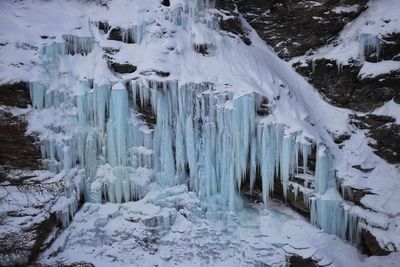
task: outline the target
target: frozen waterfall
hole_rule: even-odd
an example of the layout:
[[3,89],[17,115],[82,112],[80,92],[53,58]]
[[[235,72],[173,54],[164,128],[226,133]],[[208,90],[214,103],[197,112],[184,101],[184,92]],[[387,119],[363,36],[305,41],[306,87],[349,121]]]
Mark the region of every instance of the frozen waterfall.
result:
[[[245,184],[253,191],[257,183],[261,184],[261,197],[266,207],[277,182],[281,184],[283,197],[286,201],[290,180],[297,175],[315,175],[315,194],[302,194],[306,200],[310,199],[311,213],[311,222],[329,233],[356,241],[358,231],[357,222],[344,207],[336,188],[336,180],[332,155],[322,142],[308,138],[300,131],[293,132],[289,125],[268,120],[269,113],[259,111],[265,107],[266,96],[258,92],[235,92],[218,88],[212,82],[181,82],[176,79],[138,77],[130,79],[105,80],[103,71],[98,75],[64,78],[62,70],[68,69],[68,61],[81,60],[88,64],[97,64],[96,68],[107,66],[104,58],[95,57],[100,49],[94,38],[64,35],[64,42],[53,42],[42,48],[41,55],[44,80],[29,83],[29,89],[33,107],[39,111],[59,109],[68,114],[68,128],[54,124],[46,125],[46,132],[39,137],[43,157],[46,167],[52,171],[68,173],[75,168],[84,169],[83,190],[85,201],[118,203],[138,200],[144,197],[153,182],[164,187],[184,184],[211,208],[217,203],[223,211],[237,211],[243,206],[241,193]],[[215,20],[204,18],[204,11],[213,5],[212,1],[194,1],[197,5],[175,9],[166,15],[168,20],[180,27],[187,28],[190,20],[207,25],[211,30],[216,28]],[[123,42],[139,46],[147,32],[143,24],[123,30]],[[316,147],[316,167],[309,166],[309,160]],[[273,113],[275,106],[268,104],[268,109]]]

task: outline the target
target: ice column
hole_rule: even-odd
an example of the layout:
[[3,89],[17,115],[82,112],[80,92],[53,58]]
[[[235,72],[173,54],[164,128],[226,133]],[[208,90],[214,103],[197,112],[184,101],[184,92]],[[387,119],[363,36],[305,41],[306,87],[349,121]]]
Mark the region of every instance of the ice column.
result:
[[375,35],[367,34],[361,34],[358,41],[359,45],[359,56],[362,61],[366,60],[365,59],[365,54],[367,53],[371,53],[375,52],[376,54],[376,59],[379,60],[382,41]]
[[108,162],[110,162],[112,166],[118,166],[122,165],[125,166],[127,162],[127,144],[128,122],[128,114],[129,110],[128,105],[128,95],[127,91],[125,87],[122,83],[118,83],[114,85],[111,91],[110,106],[110,116],[107,123],[107,156]]

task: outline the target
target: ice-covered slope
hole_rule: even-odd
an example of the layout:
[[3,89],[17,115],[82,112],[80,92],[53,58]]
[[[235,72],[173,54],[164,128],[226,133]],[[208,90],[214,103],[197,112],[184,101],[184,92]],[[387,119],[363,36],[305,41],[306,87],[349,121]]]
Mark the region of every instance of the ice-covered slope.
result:
[[[362,220],[368,220],[380,227],[392,227],[395,232],[394,220],[365,212],[343,203],[335,187],[335,168],[340,175],[346,170],[355,147],[348,151],[339,150],[333,139],[349,130],[347,110],[336,108],[326,103],[312,87],[285,62],[281,60],[259,38],[253,30],[248,29],[252,45],[247,45],[236,36],[219,30],[218,17],[223,15],[213,8],[214,3],[206,1],[172,1],[168,8],[157,1],[109,1],[105,7],[88,2],[25,1],[18,3],[2,2],[2,47],[1,82],[6,83],[20,80],[29,81],[33,107],[28,118],[30,132],[38,135],[46,168],[71,180],[53,209],[62,223],[68,225],[75,213],[80,191],[87,202],[63,235],[41,260],[55,262],[58,251],[67,262],[78,260],[92,260],[98,253],[108,261],[125,253],[124,245],[111,254],[102,248],[128,239],[138,238],[143,257],[156,253],[157,249],[141,244],[156,227],[156,238],[167,239],[166,232],[175,225],[194,223],[207,241],[214,232],[202,228],[202,216],[227,223],[233,234],[242,232],[240,226],[248,227],[247,222],[236,224],[243,208],[242,187],[249,184],[252,191],[259,182],[264,207],[270,207],[269,196],[277,182],[283,185],[282,196],[287,199],[287,188],[292,177],[302,174],[309,177],[315,191],[302,194],[311,204],[311,221],[329,233],[357,242]],[[347,248],[352,255],[357,253],[342,242],[332,254],[311,243],[296,245],[292,242],[268,240],[280,256],[276,260],[267,258],[270,253],[239,257],[234,263],[263,261],[281,264],[286,253],[306,254],[322,264],[335,260],[339,266],[347,264],[336,258],[340,249]],[[181,251],[175,255],[162,252],[155,254],[164,260],[184,264],[192,258]],[[218,260],[228,261],[227,255],[207,259],[213,253],[208,251],[202,260],[208,263]],[[92,257],[72,253],[77,242]],[[282,220],[267,212],[266,221],[271,220],[271,229]],[[185,219],[176,210],[193,209],[197,212]],[[70,177],[78,169],[84,173],[84,181]],[[176,240],[165,241],[166,249],[173,251]],[[144,230],[131,236],[125,227]],[[261,217],[255,228],[265,229],[266,225]],[[397,175],[399,170],[389,169],[384,174]],[[80,227],[87,227],[88,237],[80,233]],[[315,228],[308,226],[310,235],[318,235]],[[257,238],[249,244],[254,248],[259,242]],[[281,228],[277,238],[288,232]],[[255,212],[244,216],[264,216]],[[190,252],[201,258],[201,251]],[[297,239],[295,230],[290,239]],[[242,239],[228,241],[231,245]],[[133,258],[125,263],[139,262]],[[154,210],[142,211],[144,206]],[[358,142],[366,142],[361,135]]]

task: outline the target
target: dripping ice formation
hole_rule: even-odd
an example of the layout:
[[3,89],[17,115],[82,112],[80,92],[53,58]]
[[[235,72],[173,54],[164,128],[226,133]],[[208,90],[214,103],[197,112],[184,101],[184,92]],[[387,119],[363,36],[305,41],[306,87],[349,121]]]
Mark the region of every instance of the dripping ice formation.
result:
[[[357,242],[358,220],[343,203],[336,189],[335,160],[332,155],[341,155],[328,133],[333,129],[343,129],[347,116],[346,111],[334,108],[325,103],[313,89],[285,63],[280,60],[249,28],[252,45],[247,47],[241,40],[219,30],[212,1],[172,1],[171,7],[162,12],[155,12],[150,19],[136,20],[137,25],[124,21],[109,21],[122,29],[123,46],[109,39],[98,28],[100,17],[92,17],[88,25],[87,36],[64,35],[60,40],[50,41],[40,50],[42,71],[29,88],[33,106],[37,110],[32,119],[40,120],[50,114],[63,114],[41,127],[31,127],[31,132],[37,132],[46,168],[67,176],[78,170],[83,174],[82,183],[72,183],[65,194],[67,199],[79,198],[81,191],[86,202],[108,202],[119,203],[138,200],[144,197],[153,183],[166,187],[184,184],[207,205],[222,211],[239,211],[243,204],[241,192],[246,184],[252,192],[257,181],[261,180],[262,200],[267,207],[276,182],[282,183],[284,199],[290,179],[297,174],[314,175],[315,193],[302,192],[311,207],[311,222],[327,232]],[[110,71],[103,49],[110,47],[119,51],[113,59],[138,65],[135,73],[123,75]],[[76,210],[76,199],[60,217],[66,226]],[[145,1],[143,9],[157,10],[159,1]],[[198,53],[205,44],[213,51],[208,56]],[[316,167],[307,166],[312,153],[316,154]],[[171,74],[167,77],[159,77],[154,70],[161,70]],[[129,7],[138,9],[134,1]],[[106,26],[109,34],[112,26]],[[156,21],[163,26],[157,27]]]

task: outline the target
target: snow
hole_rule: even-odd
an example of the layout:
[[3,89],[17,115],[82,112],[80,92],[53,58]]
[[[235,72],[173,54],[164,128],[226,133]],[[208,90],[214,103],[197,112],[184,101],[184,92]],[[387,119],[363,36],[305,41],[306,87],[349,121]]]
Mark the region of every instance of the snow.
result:
[[335,13],[339,14],[344,13],[348,13],[357,12],[359,8],[359,5],[357,4],[349,6],[340,6],[336,7],[333,9],[331,10]]
[[396,121],[397,124],[400,124],[400,104],[398,104],[392,100],[387,102],[384,105],[378,108],[373,111],[373,114],[377,115],[388,116],[393,117]]
[[400,62],[398,61],[391,61],[387,60],[389,61],[382,61],[375,63],[365,62],[362,67],[358,75],[363,79],[366,78],[373,78],[378,76],[384,74],[396,71],[400,69]]
[[[158,1],[112,1],[107,8],[77,1],[46,1],[38,5],[32,0],[14,4],[2,2],[0,42],[8,43],[0,51],[4,58],[0,63],[1,83],[19,80],[29,80],[33,108],[27,113],[28,133],[37,135],[48,170],[63,175],[79,170],[83,179],[68,174],[69,186],[53,207],[66,229],[40,260],[51,265],[60,260],[67,262],[86,260],[100,266],[164,264],[194,265],[211,264],[255,264],[259,259],[273,265],[284,264],[286,254],[311,256],[320,262],[346,266],[360,263],[360,256],[355,248],[332,235],[323,233],[293,213],[287,215],[275,210],[269,195],[273,188],[274,176],[278,175],[285,189],[290,183],[288,178],[299,173],[298,158],[304,157],[302,172],[307,173],[307,160],[313,144],[317,147],[316,195],[311,201],[311,222],[327,232],[345,238],[347,229],[356,236],[360,229],[351,212],[347,211],[335,187],[335,178],[350,176],[346,183],[362,184],[363,178],[356,170],[348,171],[349,163],[378,164],[364,185],[375,193],[362,198],[362,205],[395,218],[399,213],[397,187],[382,197],[399,173],[393,166],[389,167],[372,156],[364,138],[356,133],[343,152],[334,144],[331,133],[339,134],[349,131],[348,118],[350,111],[330,106],[288,63],[281,61],[250,28],[251,46],[218,30],[209,1],[171,1],[171,7],[162,7]],[[251,190],[254,186],[258,166],[261,172],[263,205],[250,208],[240,195],[243,177],[249,170]],[[117,76],[110,71],[103,48],[119,49],[113,57],[116,62],[126,62],[138,67],[133,74]],[[124,43],[110,40],[95,27],[100,20],[122,28]],[[394,219],[357,212],[375,226],[393,228]],[[262,117],[256,114],[261,96],[266,97],[271,115]],[[141,121],[141,109],[151,112],[156,121],[155,125]],[[20,62],[17,57],[25,54],[30,63],[16,69],[10,62]],[[70,223],[77,208],[80,192],[84,193],[85,204]],[[212,50],[206,57],[194,49],[205,44]],[[19,43],[34,44],[37,49],[20,50]],[[156,70],[169,71],[169,77],[157,77]],[[379,187],[378,179],[385,181],[385,186]],[[46,40],[39,37],[44,34],[52,36]],[[393,111],[390,107],[375,112]],[[354,156],[354,152],[365,153],[359,157]],[[150,77],[142,73],[154,72]],[[319,5],[309,0],[307,4]],[[47,21],[55,24],[50,28]]]
[[[208,219],[201,217],[201,204],[195,195],[179,188],[171,188],[154,191],[165,196],[162,202],[159,197],[144,199],[134,203],[116,204],[100,204],[86,203],[76,216],[73,222],[63,234],[41,258],[42,263],[51,264],[61,259],[67,264],[84,260],[98,266],[147,266],[153,264],[168,266],[196,266],[211,265],[215,266],[242,265],[253,265],[259,262],[274,265],[285,265],[287,254],[313,258],[320,263],[334,261],[334,266],[361,266],[362,260],[355,248],[342,242],[338,238],[320,232],[292,212],[287,214],[279,212],[281,206],[271,206],[271,210],[267,212],[258,205],[247,207],[235,215],[227,215],[220,218],[214,218],[208,213]],[[159,245],[144,242],[159,237]],[[169,208],[172,203],[181,207],[179,211]],[[282,212],[290,212],[283,208]],[[158,201],[153,203],[148,201]]]

